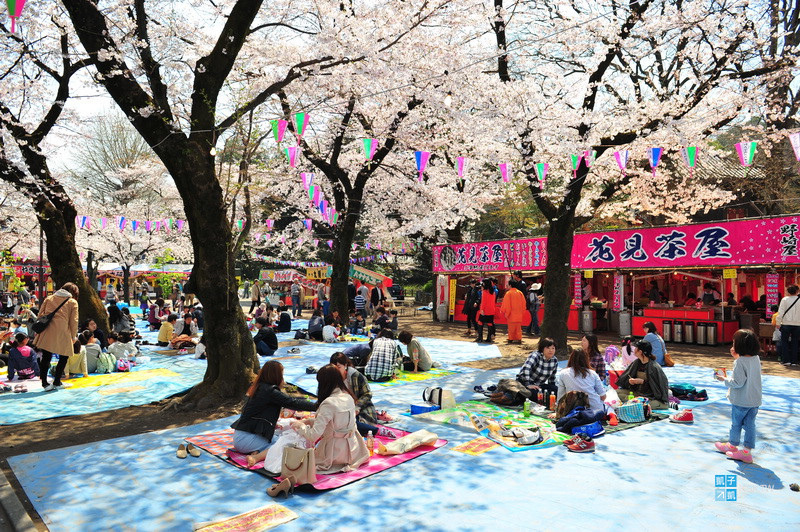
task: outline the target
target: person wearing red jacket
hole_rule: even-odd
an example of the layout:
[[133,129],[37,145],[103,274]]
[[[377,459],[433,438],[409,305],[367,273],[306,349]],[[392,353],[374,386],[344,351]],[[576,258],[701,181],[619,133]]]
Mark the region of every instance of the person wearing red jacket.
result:
[[477,330],[478,334],[476,341],[478,343],[483,343],[483,329],[484,325],[488,325],[486,342],[492,343],[496,332],[494,321],[494,316],[496,309],[496,295],[494,291],[492,281],[488,278],[483,280],[483,288],[480,305],[478,313],[479,314]]
[[504,296],[501,309],[505,316],[508,323],[508,343],[516,343],[521,344],[522,336],[521,328],[524,314],[528,311],[524,294],[515,286],[511,286]]

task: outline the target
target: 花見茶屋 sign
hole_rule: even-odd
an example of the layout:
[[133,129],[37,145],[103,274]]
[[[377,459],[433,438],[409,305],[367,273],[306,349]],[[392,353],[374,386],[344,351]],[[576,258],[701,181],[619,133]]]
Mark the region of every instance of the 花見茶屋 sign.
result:
[[[575,234],[570,267],[577,269],[609,269],[695,267],[717,267],[735,265],[799,264],[798,243],[800,236],[800,215],[771,218],[714,223]],[[543,270],[546,266],[546,237],[525,240],[484,242],[438,246],[433,248],[433,272],[450,272],[526,270]]]

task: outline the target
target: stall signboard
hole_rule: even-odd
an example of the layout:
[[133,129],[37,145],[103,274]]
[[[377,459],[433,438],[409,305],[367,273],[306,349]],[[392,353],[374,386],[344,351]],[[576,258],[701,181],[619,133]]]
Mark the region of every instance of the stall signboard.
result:
[[573,298],[576,306],[581,306],[583,300],[582,287],[582,273],[574,273],[573,276]]
[[38,264],[14,264],[13,268],[16,275],[20,277],[27,275],[39,275],[40,271],[45,275],[50,275],[51,271],[49,265],[45,265],[41,269]]
[[272,271],[270,280],[277,282],[292,282],[295,278],[299,279],[304,277],[298,271],[289,269],[291,270],[280,270]]
[[329,278],[328,267],[312,267],[306,269],[306,278],[313,280],[323,280]]
[[775,273],[770,273],[766,275],[766,291],[766,317],[770,319],[773,313],[771,309],[772,305],[779,305],[779,274]]
[[727,269],[723,269],[723,279],[736,279],[737,277],[737,270],[734,268],[725,268]]
[[450,279],[449,292],[449,299],[448,304],[449,316],[454,316],[455,312],[456,294],[457,286],[457,282],[455,278]]
[[619,274],[615,274],[614,277],[613,289],[612,304],[612,310],[616,311],[620,311],[623,305],[624,283],[624,276]]
[[370,285],[376,285],[378,281],[381,281],[386,288],[391,287],[393,283],[391,279],[377,272],[355,265],[350,266],[349,276],[354,279],[364,282]]
[[259,280],[265,281],[272,280],[274,274],[274,270],[260,270],[259,275]]
[[[739,220],[707,224],[697,224],[575,234],[570,267],[583,270],[630,268],[721,267],[774,264],[800,264],[800,215],[750,220]],[[543,269],[547,266],[546,237],[528,240],[483,242],[435,246],[433,250],[433,272],[470,272],[520,270],[526,271]]]

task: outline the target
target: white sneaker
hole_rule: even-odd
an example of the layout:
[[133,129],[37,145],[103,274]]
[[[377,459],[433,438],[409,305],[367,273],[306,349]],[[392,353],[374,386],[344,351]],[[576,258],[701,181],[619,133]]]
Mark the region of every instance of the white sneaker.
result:
[[56,387],[53,383],[50,384],[44,388],[44,391],[47,392],[53,391],[59,389],[60,389],[60,387]]

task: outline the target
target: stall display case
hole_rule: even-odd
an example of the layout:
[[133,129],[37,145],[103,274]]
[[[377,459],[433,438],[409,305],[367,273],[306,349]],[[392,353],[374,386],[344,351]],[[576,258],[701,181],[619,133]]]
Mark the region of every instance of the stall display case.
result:
[[[632,327],[634,336],[643,336],[644,323],[649,321],[654,323],[660,335],[664,338],[664,322],[670,322],[673,332],[676,323],[680,323],[684,328],[690,325],[693,333],[697,331],[698,324],[704,324],[716,327],[716,344],[732,342],[733,335],[739,328],[739,321],[726,321],[715,318],[715,308],[703,308],[699,309],[688,307],[678,307],[674,308],[644,308],[642,316],[634,316],[632,320]],[[665,337],[665,341],[672,341],[675,337],[674,333],[670,338]],[[699,339],[697,334],[692,334],[692,339]],[[702,343],[708,343],[706,334]],[[681,335],[683,339],[685,343],[685,335]]]

